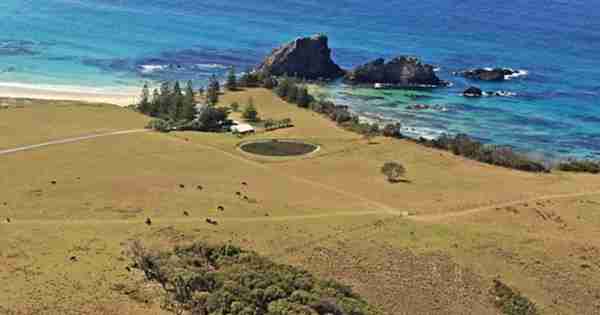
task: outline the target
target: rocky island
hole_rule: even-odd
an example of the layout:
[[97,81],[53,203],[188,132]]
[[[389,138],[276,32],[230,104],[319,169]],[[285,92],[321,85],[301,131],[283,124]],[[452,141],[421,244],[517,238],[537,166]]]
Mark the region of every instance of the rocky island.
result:
[[392,59],[387,62],[382,58],[377,59],[373,61],[357,67],[353,70],[348,72],[344,78],[345,83],[354,85],[361,84],[377,84],[381,87],[435,87],[447,84],[436,76],[433,65],[423,64],[418,58],[414,57],[401,56]]
[[278,76],[287,75],[310,80],[330,80],[339,78],[345,75],[345,71],[334,62],[331,57],[331,50],[328,45],[328,36],[321,34],[309,37],[299,38],[276,49],[255,69],[258,72],[267,73],[271,75]]
[[320,34],[309,37],[302,37],[273,50],[271,54],[266,57],[262,63],[255,68],[256,72],[277,76],[286,75],[309,80],[335,80],[343,77],[345,83],[353,85],[369,84],[378,87],[434,87],[446,85],[446,82],[438,78],[432,65],[422,63],[417,57],[399,56],[386,62],[382,57],[348,71],[344,70],[331,59],[331,50],[328,45],[328,36]]
[[465,77],[469,79],[484,81],[503,81],[511,79],[511,78],[523,75],[526,72],[511,69],[509,68],[477,68],[473,69],[459,72],[454,72],[454,75],[457,75]]

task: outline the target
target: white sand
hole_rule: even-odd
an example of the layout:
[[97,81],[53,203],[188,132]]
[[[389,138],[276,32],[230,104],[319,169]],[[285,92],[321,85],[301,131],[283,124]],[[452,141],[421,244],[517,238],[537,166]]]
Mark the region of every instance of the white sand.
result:
[[121,106],[125,106],[136,103],[140,92],[142,88],[100,88],[60,85],[34,85],[18,83],[12,83],[0,82],[0,97],[23,98],[55,100],[72,100],[79,101],[108,103]]

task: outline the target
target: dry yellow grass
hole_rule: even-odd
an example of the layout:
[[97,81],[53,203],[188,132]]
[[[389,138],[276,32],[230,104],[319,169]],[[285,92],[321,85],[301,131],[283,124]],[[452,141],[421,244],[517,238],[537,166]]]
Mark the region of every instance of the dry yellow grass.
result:
[[107,104],[64,101],[54,101],[19,99],[11,99],[1,98],[0,103],[0,149],[5,149],[71,137],[97,133],[102,133],[120,130],[143,128],[149,119],[123,107]]
[[[64,314],[97,313],[161,314],[157,304],[144,305],[144,292],[124,290],[140,279],[138,275],[124,270],[128,263],[123,252],[129,240],[140,238],[153,245],[162,246],[201,239],[218,242],[231,242],[260,252],[280,262],[296,264],[317,273],[353,285],[358,292],[390,314],[496,314],[486,290],[497,275],[539,304],[545,314],[590,314],[599,309],[593,294],[600,293],[600,279],[595,272],[600,266],[599,217],[595,211],[600,201],[600,176],[564,174],[536,175],[487,166],[408,142],[379,138],[370,146],[357,135],[344,131],[320,116],[278,100],[268,90],[257,89],[222,95],[222,105],[235,101],[244,104],[250,95],[263,118],[292,118],[297,127],[241,138],[223,134],[181,133],[163,134],[153,133],[121,135],[1,156],[0,177],[0,282],[0,306],[30,313]],[[258,138],[300,138],[323,146],[314,156],[291,159],[269,159],[241,154],[235,147],[240,141]],[[378,170],[387,160],[397,160],[406,166],[410,183],[388,184]],[[135,114],[102,107],[116,117],[110,128],[134,126],[146,119]],[[73,106],[71,115],[93,126],[101,113],[90,112],[87,107]],[[59,135],[79,135],[81,126],[64,126]],[[22,116],[19,121],[22,126],[45,123]],[[219,226],[205,224],[206,217],[218,220]],[[37,130],[52,129],[53,121]],[[152,226],[143,224],[147,216],[152,219]],[[407,218],[399,215],[406,212],[414,215]],[[503,203],[529,199],[511,205]],[[11,141],[29,141],[27,137]]]

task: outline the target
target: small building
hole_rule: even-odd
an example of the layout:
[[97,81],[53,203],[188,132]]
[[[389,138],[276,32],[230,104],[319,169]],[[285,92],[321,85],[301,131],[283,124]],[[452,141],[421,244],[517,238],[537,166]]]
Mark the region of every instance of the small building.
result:
[[242,134],[254,133],[255,131],[254,127],[249,124],[241,123],[237,123],[233,125],[230,127],[231,132]]

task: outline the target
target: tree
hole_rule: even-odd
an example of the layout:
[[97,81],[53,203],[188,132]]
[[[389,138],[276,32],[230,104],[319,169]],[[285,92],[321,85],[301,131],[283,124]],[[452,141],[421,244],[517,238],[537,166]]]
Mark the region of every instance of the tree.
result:
[[219,97],[220,85],[215,75],[212,75],[210,79],[209,84],[207,88],[207,100],[209,105],[215,105],[218,103]]
[[163,117],[167,116],[169,113],[169,109],[171,106],[171,89],[170,82],[163,82],[160,87],[160,94],[159,111],[158,116]]
[[406,170],[404,166],[399,163],[395,162],[386,162],[381,169],[382,174],[384,174],[387,178],[390,183],[394,183],[400,181],[400,178],[404,176],[406,172]]
[[230,107],[233,112],[238,112],[240,106],[238,102],[232,102],[234,103],[230,104]]
[[284,76],[278,83],[277,87],[275,88],[275,92],[278,96],[282,98],[286,98],[290,84],[290,81],[288,77],[286,76]]
[[197,129],[203,131],[219,131],[221,128],[224,121],[226,121],[230,112],[229,112],[228,108],[220,107],[209,106],[203,110],[199,117],[198,121],[198,125]]
[[225,88],[230,91],[234,91],[238,89],[238,84],[236,75],[234,66],[230,67],[227,77]]
[[154,88],[153,93],[151,105],[151,109],[149,113],[149,115],[155,117],[159,115],[160,111],[160,105],[161,107],[160,100],[160,94],[158,90],[159,89]]
[[306,86],[302,86],[298,88],[298,93],[296,98],[297,98],[296,102],[298,106],[304,108],[308,108],[312,100],[311,96],[310,95]]
[[169,112],[169,117],[174,121],[179,121],[182,117],[184,102],[184,97],[180,85],[180,84],[177,80],[174,85],[170,103]]
[[242,115],[242,117],[248,121],[254,122],[258,120],[258,113],[254,105],[253,99],[251,96],[248,101],[248,103]]
[[195,95],[194,93],[192,81],[188,81],[186,86],[185,93],[183,99],[183,106],[181,118],[184,120],[190,121],[195,119],[197,114],[195,99]]
[[290,82],[288,86],[288,89],[286,94],[286,98],[288,102],[293,103],[297,103],[298,90],[298,86],[294,83],[296,82]]
[[137,108],[141,113],[148,115],[151,113],[151,105],[150,101],[149,88],[147,82],[143,87],[139,102]]
[[262,84],[263,87],[270,90],[274,89],[277,85],[277,81],[273,78],[269,76],[263,79]]

